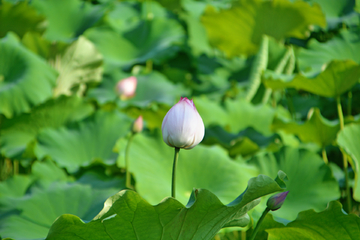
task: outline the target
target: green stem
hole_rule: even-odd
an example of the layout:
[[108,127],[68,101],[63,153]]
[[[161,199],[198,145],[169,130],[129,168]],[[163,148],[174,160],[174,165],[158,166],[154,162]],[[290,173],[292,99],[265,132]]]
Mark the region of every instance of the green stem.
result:
[[175,197],[175,188],[176,174],[176,170],[178,159],[180,148],[176,147],[175,148],[174,160],[173,165],[172,178],[172,182],[171,195],[174,199]]
[[19,160],[13,160],[13,173],[14,175],[18,175],[19,171]]
[[[348,168],[348,162],[346,153],[342,151],[343,159],[343,164],[345,179],[345,185],[346,197],[347,211],[350,212],[351,210],[351,199],[349,183]],[[339,118],[340,126],[340,130],[343,130],[344,128],[344,118],[342,110],[340,95],[336,98],[337,102],[337,109]]]
[[146,61],[146,72],[148,73],[152,72],[153,68],[153,61],[149,59],[149,60]]
[[135,134],[133,133],[131,133],[131,136],[129,138],[125,151],[125,163],[126,179],[125,186],[130,189],[132,188],[131,183],[131,176],[129,168],[129,153],[130,145]]
[[322,151],[322,157],[325,163],[328,164],[328,160],[325,148],[323,148]]
[[246,231],[241,231],[241,240],[246,240]]
[[340,125],[340,130],[343,130],[344,126],[344,118],[342,110],[341,101],[339,95],[336,99],[337,103],[337,108],[338,114]]
[[347,111],[347,115],[350,116],[351,116],[352,112],[352,93],[350,90],[348,93],[348,98]]
[[296,120],[296,116],[295,109],[292,99],[288,92],[287,93],[285,89],[285,96],[287,101],[289,112],[290,110],[291,115],[293,120]]
[[262,214],[251,236],[250,240],[254,240],[258,231],[259,231],[259,228],[266,215],[270,210],[269,208],[266,208]]
[[249,83],[249,88],[247,93],[245,99],[247,102],[251,102],[251,101],[256,94],[261,84],[261,76],[263,71],[266,70],[268,64],[268,60],[269,42],[268,36],[264,35],[263,34],[259,50],[255,58],[251,68]]
[[[275,73],[279,74],[283,72],[291,56],[292,50],[293,52],[292,48],[289,48],[285,53],[284,55],[276,67],[274,71]],[[264,104],[266,104],[268,101],[273,92],[271,88],[267,88],[263,97],[262,102]],[[274,104],[276,107],[276,103],[275,98],[273,98],[272,104],[274,108]],[[274,97],[274,95],[272,96]]]

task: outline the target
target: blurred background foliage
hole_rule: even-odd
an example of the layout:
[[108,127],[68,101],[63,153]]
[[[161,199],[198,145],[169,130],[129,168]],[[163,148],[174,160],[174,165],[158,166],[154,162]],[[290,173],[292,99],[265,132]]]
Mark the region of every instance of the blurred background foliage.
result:
[[[360,110],[360,1],[356,0],[159,0],[155,1],[79,0],[0,0],[0,236],[18,239],[44,239],[55,219],[62,214],[71,213],[86,221],[92,220],[102,208],[106,199],[124,188],[124,154],[132,122],[141,114],[145,120],[145,130],[135,136],[129,155],[133,183],[137,192],[149,203],[155,205],[170,194],[172,150],[162,140],[160,130],[162,120],[168,110],[183,96],[193,99],[206,127],[205,137],[202,143],[191,151],[182,151],[180,155],[177,199],[186,205],[193,188],[205,188],[214,193],[224,204],[228,204],[244,191],[250,178],[263,173],[273,178],[282,169],[288,176],[287,188],[290,192],[282,208],[268,216],[257,239],[282,239],[289,231],[283,224],[293,221],[290,226],[305,228],[300,219],[305,219],[320,228],[329,211],[333,211],[345,222],[349,221],[341,211],[341,207],[335,200],[345,204],[346,190],[345,175],[348,175],[352,199],[345,211],[359,214],[360,188],[359,178]],[[214,239],[247,239],[266,204],[264,199],[250,214],[252,220],[247,228],[229,228],[219,233]],[[138,79],[136,95],[129,100],[121,100],[115,90],[117,81],[133,75]],[[347,153],[350,165],[344,168],[342,153]],[[347,232],[350,236],[360,231],[358,225]],[[339,106],[344,115],[344,121],[339,120]]]

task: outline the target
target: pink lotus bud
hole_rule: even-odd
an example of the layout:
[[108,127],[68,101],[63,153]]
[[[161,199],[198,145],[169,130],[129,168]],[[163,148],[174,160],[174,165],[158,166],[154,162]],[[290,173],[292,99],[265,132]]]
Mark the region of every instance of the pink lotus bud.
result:
[[287,195],[288,195],[289,191],[285,191],[287,192],[282,192],[274,195],[269,198],[267,202],[267,208],[273,211],[280,209],[283,204],[285,200]]
[[134,122],[132,127],[132,131],[135,133],[138,133],[142,131],[143,127],[143,117],[140,115]]
[[180,148],[189,149],[193,148],[201,142],[204,136],[205,129],[204,124],[201,117],[198,112],[192,100],[185,98],[181,97],[180,101],[176,104],[168,111],[163,120],[162,125],[162,133],[164,142],[168,145],[172,147],[176,147]]
[[116,86],[116,91],[122,100],[128,99],[134,96],[135,94],[137,84],[137,80],[136,77],[132,76],[127,78],[126,78],[119,81]]

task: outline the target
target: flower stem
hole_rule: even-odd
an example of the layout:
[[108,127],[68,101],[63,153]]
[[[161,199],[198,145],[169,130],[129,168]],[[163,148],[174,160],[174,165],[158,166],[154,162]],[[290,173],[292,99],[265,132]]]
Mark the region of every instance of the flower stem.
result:
[[130,145],[135,134],[133,133],[131,133],[131,136],[129,138],[125,151],[125,163],[126,179],[125,184],[126,188],[132,189],[131,182],[131,176],[129,168],[129,153]]
[[328,164],[328,160],[325,148],[326,147],[322,148],[322,157],[325,163]]
[[[346,199],[347,209],[348,213],[351,212],[351,198],[349,185],[348,168],[348,162],[346,153],[342,151],[343,159],[343,164],[345,179],[345,183]],[[344,128],[344,118],[342,110],[340,96],[339,96],[336,98],[337,102],[337,107],[340,125],[340,130],[343,130]]]
[[175,197],[175,186],[176,174],[176,170],[178,159],[180,148],[176,147],[175,148],[174,160],[173,165],[172,178],[172,182],[171,195],[174,199]]
[[269,208],[266,208],[262,214],[251,236],[250,240],[254,240],[258,231],[259,231],[259,228],[266,215],[270,210]]
[[348,98],[347,111],[347,115],[350,116],[351,116],[352,112],[352,93],[350,90],[348,93]]
[[148,73],[152,72],[153,68],[153,61],[149,59],[149,60],[146,61],[146,69],[147,73]]
[[13,174],[16,175],[19,173],[19,160],[13,160]]

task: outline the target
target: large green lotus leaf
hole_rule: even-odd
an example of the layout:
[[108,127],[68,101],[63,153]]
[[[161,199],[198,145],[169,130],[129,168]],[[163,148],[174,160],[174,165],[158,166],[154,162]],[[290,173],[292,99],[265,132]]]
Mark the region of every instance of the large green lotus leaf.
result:
[[206,36],[206,31],[203,25],[201,24],[200,19],[190,14],[186,14],[188,15],[183,15],[182,17],[187,24],[188,30],[188,43],[191,48],[192,52],[194,56],[199,56],[204,53],[211,56],[213,53],[212,48],[211,48],[207,37]]
[[267,105],[254,105],[241,98],[235,101],[229,100],[225,102],[225,106],[228,113],[228,124],[231,132],[238,132],[247,128],[248,127],[253,127],[257,131],[266,136],[271,135],[272,133],[270,127],[276,112],[274,109]]
[[[268,233],[265,231],[268,229],[276,228],[280,228],[284,226],[284,224],[279,222],[275,221],[271,213],[271,212],[266,215],[261,224],[259,227],[258,233],[257,234],[254,240],[263,240],[268,239]],[[252,227],[254,228],[255,226]],[[255,229],[251,229],[253,230]]]
[[193,98],[194,103],[197,109],[197,110],[202,118],[205,126],[207,127],[211,125],[220,124],[218,125],[224,126],[227,124],[227,120],[228,116],[226,111],[223,107],[222,108],[218,102],[212,101],[207,97],[205,95],[201,95],[203,96]]
[[[0,201],[1,201],[6,197],[19,197],[23,196],[26,192],[26,191],[33,181],[32,177],[25,175],[14,175],[14,176],[4,181],[0,182]],[[4,205],[2,204],[0,204],[0,205]]]
[[277,139],[280,137],[274,134],[274,135],[267,137],[264,136],[252,128],[248,128],[236,134],[230,133],[225,130],[219,126],[211,126],[206,128],[206,133],[202,143],[210,145],[219,144],[225,148],[229,150],[229,155],[233,157],[240,154],[244,157],[248,155],[257,152],[261,148],[265,148],[275,141]]
[[306,49],[305,48],[301,48],[298,53],[297,58],[298,66],[301,71],[312,72],[318,72],[322,69],[324,64],[327,64],[333,60],[346,60],[351,59],[360,65],[360,39],[359,34],[355,32],[351,32],[344,30],[340,32],[341,33],[328,41],[324,43],[319,42],[314,39],[311,39]]
[[321,96],[328,97],[337,97],[349,90],[359,81],[360,77],[360,65],[359,65],[351,60],[347,60],[341,61],[333,60],[326,68],[326,69],[314,78],[308,78],[301,74],[295,76],[291,81],[275,80],[270,78],[264,81],[265,86],[274,90],[288,88],[294,88],[307,91]]
[[49,186],[52,182],[59,181],[66,181],[71,180],[71,177],[68,177],[64,169],[59,168],[54,162],[50,160],[45,160],[47,161],[37,161],[32,165],[31,170],[31,176],[37,181],[38,185],[39,185],[45,188],[45,187]]
[[194,102],[200,115],[202,116],[205,126],[216,125],[224,127],[228,132],[232,133],[236,133],[249,127],[253,128],[257,131],[264,135],[269,135],[272,133],[270,127],[276,112],[275,110],[267,105],[254,105],[248,102],[243,99],[233,100],[225,100],[225,107],[220,106],[220,104],[213,101],[204,96],[194,98]]
[[354,19],[358,24],[358,16],[354,13],[355,1],[353,0],[345,0],[341,1],[333,0],[310,0],[309,3],[312,4],[316,3],[319,4],[322,10],[326,17],[327,24],[327,28],[330,29],[338,29],[340,24],[346,24],[352,25],[352,19]]
[[360,151],[359,147],[360,139],[360,125],[358,124],[350,124],[345,126],[343,130],[340,131],[338,135],[337,140],[338,145],[346,151],[351,157],[353,161],[352,167],[354,171],[355,175],[355,183],[353,191],[353,197],[356,201],[360,201],[360,180],[359,176],[360,172]]
[[249,221],[247,212],[258,203],[258,198],[270,193],[283,190],[285,173],[280,173],[275,181],[268,177],[263,175],[250,179],[247,188],[244,192],[228,205],[223,205],[217,197],[209,191],[204,189],[195,189],[192,193],[188,204],[186,207],[174,198],[166,198],[158,204],[153,206],[143,199],[136,192],[128,190],[124,190],[109,198],[105,203],[103,210],[90,223],[84,223],[79,217],[68,214],[63,215],[55,221],[48,234],[47,239],[51,240],[69,238],[74,239],[125,239],[129,240],[136,239],[205,239],[212,239],[219,230],[228,223],[236,219],[240,221],[242,226],[246,226]]
[[105,11],[104,5],[93,5],[90,3],[78,0],[64,0],[60,1],[54,0],[35,0],[31,1],[31,5],[44,15],[48,21],[48,26],[45,35],[46,38],[53,41],[59,41],[70,42],[80,35],[88,28],[93,26],[103,15]]
[[29,6],[27,2],[18,2],[13,4],[8,2],[2,2],[0,6],[0,38],[4,37],[9,31],[15,32],[18,36],[23,37],[24,34],[29,31],[38,32],[42,32],[44,29],[41,23],[44,21],[44,17],[39,15],[33,7]]
[[155,18],[151,20],[143,20],[138,23],[136,27],[124,33],[120,33],[107,26],[102,26],[93,28],[86,31],[85,36],[93,42],[104,57],[105,62],[109,68],[116,67],[130,66],[137,63],[142,63],[150,59],[156,63],[160,63],[171,56],[173,56],[179,49],[179,45],[182,45],[184,41],[184,31],[181,25],[176,21],[172,19],[160,18]]
[[[317,211],[321,211],[325,209],[328,202],[340,198],[340,193],[338,183],[332,175],[331,169],[324,162],[316,153],[310,151],[288,147],[284,147],[279,151],[275,153],[261,153],[249,161],[249,164],[253,164],[259,168],[261,173],[267,175],[272,175],[280,170],[286,172],[289,180],[286,184],[289,192],[283,205],[279,210],[272,212],[273,216],[283,218],[289,220],[294,220],[299,212],[309,209],[313,209]],[[260,208],[261,212],[265,207],[265,202],[262,203],[263,208]]]
[[141,20],[145,19],[164,18],[168,17],[168,12],[165,8],[155,1],[141,1],[134,2],[126,1],[112,1],[112,9],[104,17],[103,22],[107,24],[113,28],[113,29],[122,33],[126,32],[132,29],[138,25]]
[[5,119],[2,123],[0,145],[1,153],[6,156],[11,158],[16,157],[21,157],[30,142],[34,139],[41,129],[55,127],[59,127],[66,123],[80,120],[89,115],[93,110],[92,104],[84,103],[82,99],[75,96],[73,97],[67,97],[63,96],[57,99],[53,99],[43,104],[33,108],[31,113],[24,113],[12,119]]
[[46,161],[42,162],[36,161],[32,166],[32,171],[30,175],[15,175],[11,177],[0,183],[0,217],[1,219],[1,214],[5,213],[13,208],[13,203],[14,199],[20,198],[24,196],[29,189],[34,186],[41,186],[42,188],[46,188],[54,181],[64,181],[69,180],[64,170],[57,167],[54,163],[50,161]]
[[311,25],[318,25],[324,27],[326,24],[325,18],[319,6],[315,3],[312,7],[308,3],[301,1],[297,1],[293,3],[286,0],[263,1],[257,0],[244,0],[235,5],[231,8],[223,10],[217,12],[213,7],[208,7],[201,19],[206,28],[210,42],[223,51],[230,57],[242,54],[255,54],[264,34],[273,37],[278,40],[288,37],[305,38],[309,36],[309,29]]
[[152,73],[135,75],[138,81],[138,83],[134,97],[126,101],[119,101],[119,106],[134,106],[142,108],[148,106],[153,102],[157,103],[170,105],[170,106],[179,101],[181,96],[185,96],[189,95],[189,90],[184,87],[181,83],[176,84],[172,83],[161,73],[156,71],[150,72]]
[[[203,57],[205,53],[208,56],[213,56],[215,52],[213,50],[210,44],[209,40],[207,36],[205,27],[201,21],[201,17],[205,10],[209,2],[204,1],[184,0],[182,2],[182,6],[186,13],[181,14],[180,17],[186,22],[187,26],[188,39],[187,44],[191,47],[191,52],[194,56]],[[212,1],[211,5],[221,9],[228,8],[228,4],[232,2],[228,1],[223,1]],[[211,69],[211,66],[207,65],[205,66]]]
[[50,227],[58,216],[66,213],[75,214],[84,219],[90,220],[101,210],[103,201],[110,196],[119,190],[115,188],[107,189],[92,189],[89,185],[85,185],[76,183],[70,184],[62,182],[52,183],[47,189],[34,189],[31,193],[19,198],[12,198],[11,207],[0,220],[0,231],[3,237],[10,237],[16,239],[44,239]]
[[92,170],[88,170],[76,181],[79,183],[91,185],[93,189],[106,189],[110,188],[123,189],[125,188],[125,179],[112,175],[108,176],[103,173],[103,172]]
[[131,107],[126,108],[125,113],[129,116],[135,119],[142,114],[144,122],[146,122],[146,128],[150,129],[151,130],[158,128],[158,129],[161,128],[162,122],[167,112],[169,111],[170,107],[169,105],[165,105],[161,104],[160,105],[156,104],[151,104],[150,106],[145,108]]
[[13,33],[9,33],[6,37],[0,40],[0,114],[3,114],[10,119],[14,115],[29,111],[33,105],[36,105],[44,102],[44,101],[52,96],[52,88],[54,87],[57,74],[45,61],[34,54],[21,45],[16,37]]
[[143,108],[147,107],[153,103],[157,103],[169,105],[172,105],[179,100],[181,96],[188,95],[189,91],[180,84],[172,84],[161,72],[153,71],[150,73],[141,73],[134,75],[137,79],[137,85],[135,95],[133,98],[126,100],[120,100],[115,90],[117,82],[130,76],[130,74],[119,71],[113,71],[111,74],[105,75],[101,84],[96,88],[90,89],[87,95],[90,98],[95,98],[101,105],[110,102],[117,102],[119,106],[124,107],[133,106]]
[[35,154],[40,159],[46,156],[51,157],[59,166],[64,167],[70,172],[74,172],[83,166],[87,166],[95,162],[100,162],[106,164],[113,164],[116,159],[116,153],[112,151],[113,148],[118,138],[126,135],[129,131],[132,120],[127,117],[127,116],[116,111],[109,112],[101,111],[97,111],[94,115],[83,121],[64,127],[66,126],[54,129],[45,129],[41,131],[37,137],[38,142],[35,148]]
[[328,240],[349,239],[358,239],[360,235],[360,218],[352,213],[348,215],[343,212],[341,204],[336,201],[331,201],[327,209],[322,212],[317,213],[312,210],[308,210],[300,213],[296,220],[286,225],[286,227],[276,228],[266,230],[269,235],[269,240],[296,240],[300,239],[315,240],[324,239]]
[[317,3],[320,5],[323,11],[326,15],[328,17],[339,17],[352,11],[354,7],[355,3],[354,1],[350,0],[341,1],[331,0],[328,1],[324,0],[312,0],[309,2]]
[[121,32],[127,31],[133,28],[137,25],[140,20],[139,12],[134,5],[135,4],[125,1],[117,2],[117,1],[113,3],[113,5],[112,9],[105,15],[103,21],[114,29]]
[[3,199],[5,197],[22,197],[34,181],[47,181],[51,182],[56,181],[64,181],[69,180],[65,172],[65,171],[56,166],[54,162],[50,161],[45,161],[41,162],[37,160],[32,166],[30,175],[15,175],[11,177],[0,183],[0,199]]
[[312,113],[310,118],[305,122],[300,124],[295,122],[285,122],[279,118],[275,118],[271,128],[276,131],[278,130],[282,130],[290,134],[294,134],[298,136],[302,141],[306,143],[310,142],[318,144],[320,147],[324,148],[325,146],[333,144],[336,139],[338,131],[340,130],[340,126],[338,121],[332,122],[324,118],[321,114],[319,109],[315,108]]
[[81,36],[69,46],[61,57],[55,58],[53,65],[56,70],[58,70],[59,74],[57,81],[57,85],[54,90],[54,95],[57,96],[62,94],[67,95],[71,95],[71,88],[78,85],[84,84],[88,82],[100,82],[102,78],[102,58],[101,54],[97,51],[93,43],[88,40],[85,37]]
[[346,14],[347,14],[353,10],[355,3],[354,1],[350,0],[339,1],[335,0],[311,0],[308,2],[319,4],[322,10],[325,14],[328,21],[335,17],[340,17]]
[[[176,199],[185,204],[194,188],[204,188],[209,190],[216,194],[222,202],[227,203],[233,200],[238,195],[234,189],[244,189],[249,178],[256,176],[258,172],[256,168],[243,164],[237,164],[230,158],[225,150],[217,146],[208,147],[200,145],[189,151],[181,149],[180,153],[177,172]],[[134,138],[129,151],[129,167],[130,171],[134,176],[138,193],[146,200],[152,204],[155,204],[171,194],[171,178],[174,149],[166,145],[159,134],[152,136],[148,136],[144,134],[138,134]],[[125,149],[118,149],[120,153],[118,164],[123,167],[123,161],[122,154]]]
[[[160,3],[162,6],[169,10],[175,11],[179,11],[181,8],[181,1],[175,0],[156,0],[156,2]],[[146,1],[145,3],[147,3]]]
[[59,42],[54,43],[42,37],[42,35],[38,33],[34,32],[28,32],[23,36],[22,40],[22,44],[28,49],[45,59],[53,59],[67,48],[69,46],[65,43]]

